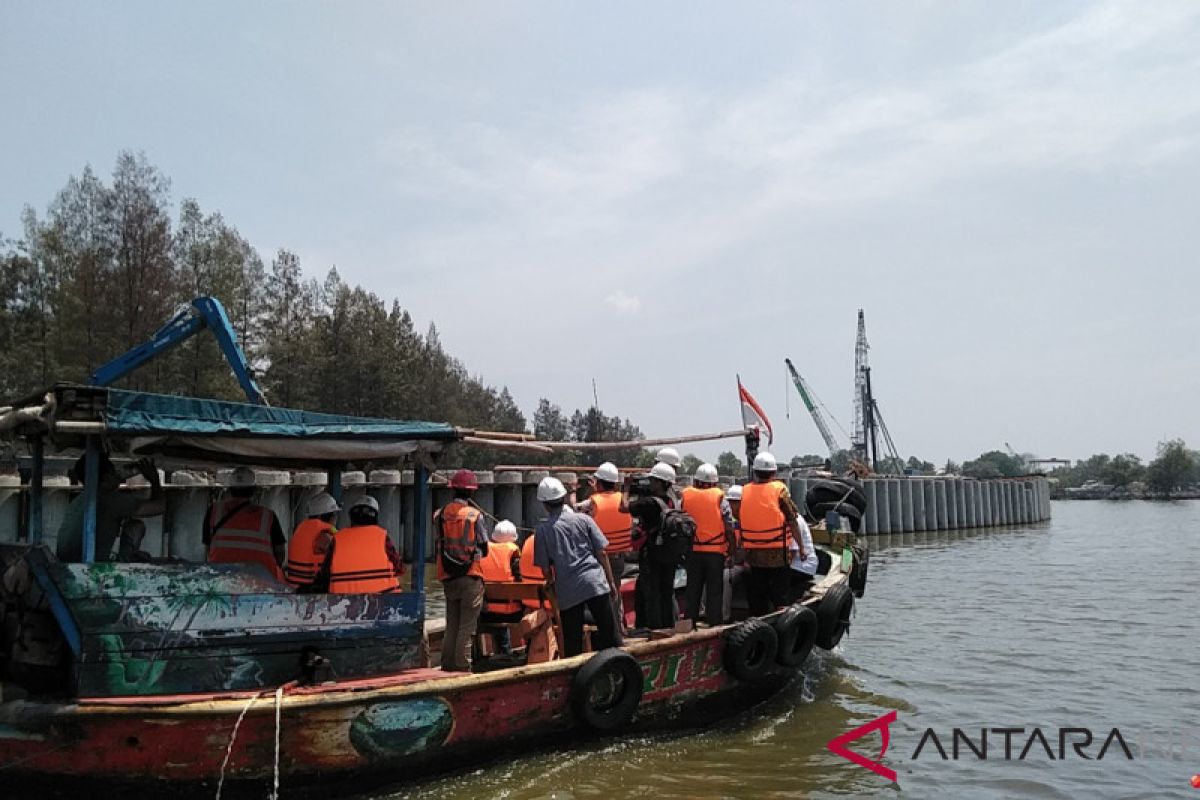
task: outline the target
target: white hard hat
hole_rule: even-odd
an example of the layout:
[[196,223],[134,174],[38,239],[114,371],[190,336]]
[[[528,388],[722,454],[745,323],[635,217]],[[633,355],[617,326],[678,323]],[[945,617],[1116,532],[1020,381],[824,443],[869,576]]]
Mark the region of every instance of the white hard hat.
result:
[[319,516],[336,512],[340,510],[340,507],[336,500],[327,492],[320,492],[312,497],[308,502],[307,507],[309,516]]
[[682,459],[678,451],[674,448],[668,447],[664,447],[657,452],[656,459],[658,462],[666,464],[674,468],[681,466]]
[[598,480],[614,483],[620,482],[620,476],[617,468],[612,462],[605,462],[600,465],[593,476]]
[[673,467],[665,463],[660,462],[654,465],[649,472],[650,476],[672,484],[676,481],[676,474]]
[[773,472],[777,470],[777,464],[773,455],[764,451],[756,455],[753,464],[753,470],[758,471]]
[[369,495],[365,495],[350,505],[350,509],[361,508],[368,508],[377,513],[381,510],[378,501],[373,497]]
[[536,497],[538,501],[545,502],[551,502],[565,497],[567,493],[563,484],[559,479],[552,477],[547,477],[542,479],[537,488]]
[[230,485],[234,487],[252,487],[256,485],[256,476],[254,471],[248,467],[240,466],[233,470],[230,479]]
[[742,486],[738,484],[730,486],[725,495],[727,500],[732,501],[740,501],[742,497]]
[[503,542],[515,542],[517,538],[517,528],[510,520],[503,520],[498,522],[491,534],[492,541],[500,543]]
[[717,483],[719,479],[718,473],[716,467],[709,463],[703,463],[695,470],[694,480],[707,483]]

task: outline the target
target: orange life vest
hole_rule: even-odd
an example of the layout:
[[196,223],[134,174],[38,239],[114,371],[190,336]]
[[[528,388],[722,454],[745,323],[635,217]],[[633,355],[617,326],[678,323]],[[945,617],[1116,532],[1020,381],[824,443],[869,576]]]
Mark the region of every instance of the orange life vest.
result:
[[400,588],[400,582],[387,552],[387,531],[379,525],[351,526],[336,532],[330,574],[329,593],[380,593],[396,591]]
[[302,521],[296,528],[289,542],[285,570],[287,582],[296,587],[311,584],[316,577],[325,554],[316,553],[315,546],[318,536],[324,532],[332,533],[334,529],[332,523],[316,518],[309,518]]
[[[519,558],[519,549],[515,543],[508,542],[500,543],[493,542],[489,544],[488,554],[480,560],[480,566],[485,583],[498,583],[511,582],[515,580],[512,569],[512,561],[514,557]],[[521,602],[517,600],[498,602],[485,602],[484,611],[499,614],[509,614],[521,610],[522,606]]]
[[632,551],[632,518],[630,514],[621,512],[619,508],[623,497],[622,493],[617,491],[601,491],[590,496],[593,510],[593,518],[609,542],[604,551],[615,555]]
[[[535,535],[530,534],[526,539],[521,548],[520,568],[523,582],[545,582],[544,572],[534,563]],[[522,600],[524,606],[531,609],[537,609],[540,605],[535,599]],[[549,609],[550,605],[549,601],[544,601],[541,607]]]
[[[229,498],[222,503],[212,505],[209,514],[209,524],[213,527],[207,557],[208,563],[250,563],[263,565],[275,579],[283,581],[283,575],[275,558],[271,538],[275,517],[272,511],[262,506],[251,503],[242,498]],[[219,523],[221,528],[214,528]],[[235,508],[239,509],[229,515]]]
[[725,524],[720,507],[725,492],[717,487],[702,489],[694,487],[685,487],[682,493],[681,509],[695,520],[697,528],[692,548],[693,552],[728,554],[728,546],[725,530]]
[[781,548],[786,549],[788,536],[787,520],[779,505],[786,488],[782,482],[777,480],[763,483],[754,482],[744,485],[740,509],[740,525],[742,546],[747,549],[762,549]]
[[479,511],[460,500],[453,500],[439,511],[438,530],[439,548],[437,561],[438,567],[438,578],[443,581],[449,578],[449,574],[444,568],[442,561],[442,552],[457,560],[471,565],[466,575],[471,576],[482,577],[479,554],[475,538],[476,524],[481,515]]

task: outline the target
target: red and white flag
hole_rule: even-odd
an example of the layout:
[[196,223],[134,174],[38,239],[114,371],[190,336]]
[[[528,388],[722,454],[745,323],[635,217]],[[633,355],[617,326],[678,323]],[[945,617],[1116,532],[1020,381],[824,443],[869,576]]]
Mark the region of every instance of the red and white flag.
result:
[[748,428],[757,428],[760,432],[765,431],[768,438],[768,445],[773,444],[773,429],[767,417],[758,403],[743,386],[738,376],[738,389],[744,425]]

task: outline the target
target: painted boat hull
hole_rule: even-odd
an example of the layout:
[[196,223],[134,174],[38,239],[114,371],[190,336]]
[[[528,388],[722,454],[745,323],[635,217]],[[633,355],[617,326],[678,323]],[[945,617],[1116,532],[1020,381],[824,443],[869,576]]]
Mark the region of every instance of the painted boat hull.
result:
[[[572,680],[588,655],[535,666],[478,675],[459,675],[416,669],[384,679],[287,690],[279,705],[279,769],[282,787],[291,797],[336,782],[342,791],[468,767],[546,741],[562,742],[589,734],[574,717],[569,704]],[[276,699],[273,691],[254,699],[254,695],[111,699],[64,704],[6,702],[0,712],[0,760],[7,765],[5,781],[44,796],[54,788],[68,793],[85,784],[93,792],[98,785],[210,795],[219,779],[236,720],[249,705],[237,733],[226,772],[226,789],[246,788],[260,794],[274,779]],[[782,689],[798,672],[780,667],[754,683],[736,680],[723,666],[724,629],[711,629],[625,647],[641,664],[644,697],[626,731],[695,727],[744,711]]]

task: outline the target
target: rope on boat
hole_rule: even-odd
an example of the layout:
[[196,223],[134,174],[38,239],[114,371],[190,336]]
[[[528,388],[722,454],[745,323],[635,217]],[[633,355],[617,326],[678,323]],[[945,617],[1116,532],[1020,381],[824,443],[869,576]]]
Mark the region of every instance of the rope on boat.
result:
[[279,796],[280,768],[280,746],[281,724],[281,707],[284,688],[281,684],[275,691],[275,722],[273,788],[268,800],[278,800]]
[[248,700],[235,722],[222,764],[216,794],[216,800],[220,800],[221,797],[227,768],[230,761],[233,748],[241,725],[247,713],[256,701],[264,692],[260,690]]

